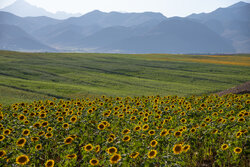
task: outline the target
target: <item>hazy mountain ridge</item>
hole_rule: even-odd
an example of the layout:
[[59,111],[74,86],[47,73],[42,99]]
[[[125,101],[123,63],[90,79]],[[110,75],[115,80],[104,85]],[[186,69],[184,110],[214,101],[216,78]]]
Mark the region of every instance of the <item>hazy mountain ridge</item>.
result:
[[0,24],[0,49],[3,50],[7,50],[34,51],[55,51],[54,49],[41,43],[28,34],[20,28],[14,25],[10,25]]
[[82,14],[78,13],[74,14],[68,13],[61,11],[55,13],[51,13],[42,8],[37,7],[30,4],[24,0],[16,0],[14,3],[0,10],[1,11],[9,12],[21,17],[25,17],[29,16],[34,17],[41,16],[45,16],[57,19],[66,19],[70,17],[77,17],[81,15]]
[[213,53],[231,53],[235,51],[230,44],[230,42],[222,38],[218,35],[202,24],[187,19],[181,18],[175,18],[171,18],[167,20],[162,22],[146,34],[141,36],[134,36],[121,41],[119,42],[113,43],[108,47],[110,48],[114,47],[122,51],[132,53],[145,53],[143,52],[152,53]]
[[[205,54],[210,53],[250,53],[250,36],[249,32],[250,26],[250,18],[249,9],[250,4],[242,2],[226,8],[220,8],[210,13],[194,14],[184,18],[177,17],[167,18],[160,13],[147,12],[141,13],[127,13],[111,12],[107,13],[96,10],[79,17],[73,17],[63,20],[58,20],[43,16],[41,17],[19,17],[7,12],[0,12],[0,24],[5,24],[17,26],[24,31],[31,37],[44,44],[55,48],[59,51],[76,51],[99,52],[143,53],[201,53]],[[1,43],[4,43],[5,38],[0,38]]]
[[187,17],[194,19],[199,22],[206,25],[208,27],[225,38],[232,41],[232,43],[235,48],[237,52],[244,53],[250,53],[250,4],[244,2],[240,2],[226,8],[220,8],[210,13],[193,14]]

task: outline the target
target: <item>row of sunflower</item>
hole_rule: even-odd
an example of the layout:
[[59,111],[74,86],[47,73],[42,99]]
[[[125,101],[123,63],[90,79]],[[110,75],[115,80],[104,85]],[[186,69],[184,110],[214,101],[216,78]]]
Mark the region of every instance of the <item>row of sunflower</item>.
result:
[[250,103],[249,94],[241,95],[233,95],[231,94],[220,97],[216,95],[208,95],[184,97],[173,96],[123,97],[109,97],[103,96],[99,98],[91,99],[76,99],[68,101],[53,99],[42,101],[35,101],[32,103],[17,103],[10,106],[6,106],[0,105],[0,166],[14,166],[19,165],[42,166],[50,167],[51,166],[247,166],[249,163],[249,139],[249,109]]

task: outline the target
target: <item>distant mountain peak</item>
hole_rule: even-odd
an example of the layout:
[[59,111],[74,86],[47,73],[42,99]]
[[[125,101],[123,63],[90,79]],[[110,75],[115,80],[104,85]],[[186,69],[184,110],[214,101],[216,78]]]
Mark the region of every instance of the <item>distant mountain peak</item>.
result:
[[16,0],[15,2],[6,7],[2,9],[0,9],[2,11],[9,12],[21,17],[25,17],[29,16],[33,17],[40,16],[45,16],[57,19],[65,19],[71,17],[79,16],[82,15],[78,13],[76,14],[72,14],[64,12],[51,13],[42,8],[38,7],[28,3],[26,0]]
[[228,7],[229,8],[240,7],[250,4],[248,3],[241,1],[239,2],[234,4]]

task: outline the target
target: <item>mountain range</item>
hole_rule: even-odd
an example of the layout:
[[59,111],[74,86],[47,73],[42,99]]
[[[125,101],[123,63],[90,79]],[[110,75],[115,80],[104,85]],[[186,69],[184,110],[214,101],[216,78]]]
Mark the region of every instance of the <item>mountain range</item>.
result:
[[[193,14],[186,17],[174,17],[168,18],[160,13],[151,12],[137,13],[102,12],[97,10],[88,13],[78,17],[70,17],[66,19],[57,19],[50,17],[45,16],[29,17],[21,17],[9,12],[4,11],[0,11],[0,49],[28,51],[73,52],[97,52],[132,53],[178,53],[185,54],[189,53],[198,54],[211,54],[216,53],[220,54],[229,53],[250,53],[250,3],[240,2],[226,8],[220,8],[210,13]],[[15,4],[8,6],[14,9]],[[16,3],[20,2],[24,0],[19,0]]]

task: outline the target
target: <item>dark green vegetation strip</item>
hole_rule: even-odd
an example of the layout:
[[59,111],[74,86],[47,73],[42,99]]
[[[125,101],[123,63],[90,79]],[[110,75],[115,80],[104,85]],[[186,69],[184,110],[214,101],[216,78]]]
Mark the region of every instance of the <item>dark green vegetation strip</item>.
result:
[[160,54],[142,55],[108,54],[56,53],[24,53],[4,51],[0,51],[0,102],[8,104],[16,102],[28,101],[53,97],[64,98],[94,97],[102,95],[115,96],[122,96],[163,95],[176,95],[185,96],[193,94],[201,94],[217,92],[245,82],[250,80],[250,55],[211,56],[183,55],[158,55]]

